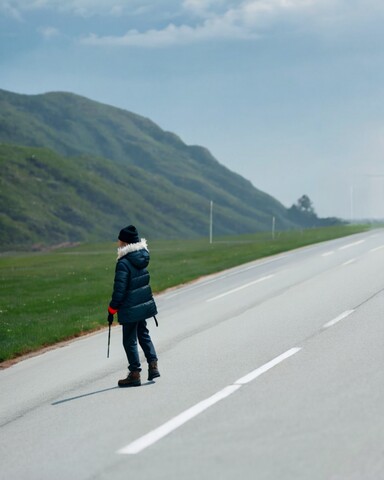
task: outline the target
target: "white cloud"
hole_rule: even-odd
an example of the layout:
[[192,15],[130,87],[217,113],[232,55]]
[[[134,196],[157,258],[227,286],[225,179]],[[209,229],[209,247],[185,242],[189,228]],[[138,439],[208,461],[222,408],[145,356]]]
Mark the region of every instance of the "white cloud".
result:
[[177,44],[178,45],[190,44],[210,39],[227,38],[250,38],[251,34],[245,32],[240,28],[234,24],[214,18],[205,22],[201,25],[194,27],[186,25],[177,26],[170,24],[165,28],[161,30],[149,30],[142,33],[135,30],[131,30],[121,37],[111,36],[100,37],[94,34],[82,39],[82,43],[90,45],[121,46],[154,47],[164,47]]
[[59,30],[53,27],[40,27],[38,30],[38,31],[44,38],[49,39],[56,36],[60,35],[60,34]]
[[141,9],[152,2],[136,0],[70,0],[16,0],[12,1],[6,0],[0,0],[0,13],[2,12],[9,16],[16,17],[20,17],[25,13],[31,11],[44,10],[52,10],[61,13],[65,12],[73,15],[90,17],[89,16],[102,14],[116,16],[124,13],[134,14],[137,9]]
[[188,12],[202,16],[210,15],[210,12],[214,11],[217,13],[221,10],[228,10],[231,6],[229,1],[223,0],[183,0],[182,7]]
[[83,38],[80,42],[91,45],[125,46],[148,47],[163,47],[173,45],[183,45],[213,39],[254,39],[259,37],[258,27],[264,23],[272,20],[287,11],[300,12],[314,5],[315,0],[249,0],[241,2],[225,2],[221,0],[186,0],[182,3],[184,9],[199,15],[199,23],[195,23],[191,20],[190,24],[176,25],[172,23],[161,29],[152,29],[141,32],[132,29],[122,36],[101,36],[94,34]]
[[[180,2],[173,0],[163,1],[161,7],[153,0],[66,0],[0,0],[0,12],[14,18],[28,20],[27,12],[33,10],[50,10],[58,14],[63,13],[90,18],[97,15],[106,15],[129,19],[132,28],[123,35],[119,36],[102,32],[103,25],[99,23],[94,27],[92,34],[86,33],[81,37],[80,42],[87,45],[129,46],[153,48],[190,44],[212,40],[239,39],[257,39],[267,28],[271,28],[282,22],[288,22],[294,28],[334,38],[341,32],[350,31],[362,24],[365,18],[380,17],[384,12],[384,2],[380,0],[308,0],[184,0]],[[140,14],[140,23],[132,24],[132,18]]]
[[0,1],[0,14],[2,14],[6,16],[7,17],[20,21],[22,20],[22,16],[18,8],[17,8],[9,2],[7,1]]

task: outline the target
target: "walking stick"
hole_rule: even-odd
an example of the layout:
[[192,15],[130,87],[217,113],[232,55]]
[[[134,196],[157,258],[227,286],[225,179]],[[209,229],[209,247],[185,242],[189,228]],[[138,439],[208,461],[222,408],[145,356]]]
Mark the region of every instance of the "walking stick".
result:
[[111,322],[109,325],[108,340],[107,356],[108,359],[109,357],[110,344],[111,328]]
[[107,354],[107,358],[109,358],[110,341],[111,331],[111,326],[113,322],[113,316],[110,312],[108,315],[109,332],[108,333],[108,345]]

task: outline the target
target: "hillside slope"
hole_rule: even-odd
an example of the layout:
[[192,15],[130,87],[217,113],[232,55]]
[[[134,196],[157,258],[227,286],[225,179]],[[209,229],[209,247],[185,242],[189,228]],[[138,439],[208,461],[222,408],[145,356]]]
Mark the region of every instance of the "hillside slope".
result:
[[[149,234],[159,236],[207,236],[209,202],[213,200],[215,207],[215,235],[232,234],[259,231],[269,229],[273,215],[279,228],[286,228],[294,225],[288,218],[287,210],[276,199],[257,189],[248,181],[223,166],[205,148],[185,145],[176,135],[164,131],[151,121],[141,116],[69,93],[51,93],[40,95],[21,95],[0,90],[0,148],[2,185],[1,200],[1,215],[2,243],[16,242],[31,214],[31,204],[34,212],[40,212],[32,228],[28,228],[35,241],[47,242],[47,231],[56,231],[55,237],[57,241],[91,238],[106,238],[105,230],[117,228],[127,222],[136,222]],[[91,202],[94,206],[91,210],[83,203]],[[56,222],[62,229],[54,226]]]
[[63,157],[56,153],[43,148],[0,145],[1,188],[0,193],[0,245],[5,246],[10,245],[55,244],[68,241],[80,241],[104,239],[115,240],[117,232],[125,220],[143,226],[143,234],[159,237],[192,237],[202,230],[207,234],[208,207],[197,195],[190,197],[181,189],[173,187],[164,179],[158,179],[133,165],[122,169],[111,161],[87,157]]

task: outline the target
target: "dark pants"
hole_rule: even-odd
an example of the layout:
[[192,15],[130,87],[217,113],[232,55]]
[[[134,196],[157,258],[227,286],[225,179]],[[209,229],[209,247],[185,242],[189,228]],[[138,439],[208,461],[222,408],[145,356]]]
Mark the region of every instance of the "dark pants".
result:
[[122,325],[123,335],[123,344],[128,360],[128,369],[131,371],[141,371],[141,367],[140,362],[137,344],[137,340],[138,340],[148,363],[153,361],[157,361],[157,357],[155,349],[150,337],[147,327],[147,323],[144,319],[143,321],[128,323]]

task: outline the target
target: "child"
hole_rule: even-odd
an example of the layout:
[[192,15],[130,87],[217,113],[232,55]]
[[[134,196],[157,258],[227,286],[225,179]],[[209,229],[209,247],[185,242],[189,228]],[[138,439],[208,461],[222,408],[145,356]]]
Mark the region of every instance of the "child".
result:
[[138,340],[148,363],[148,381],[160,376],[157,364],[158,358],[147,327],[146,319],[153,317],[157,314],[157,309],[149,283],[150,277],[146,268],[150,260],[146,239],[140,239],[137,230],[132,224],[120,231],[118,238],[118,257],[116,266],[112,298],[108,308],[108,323],[113,323],[113,314],[118,313],[118,322],[122,325],[123,339],[123,345],[127,356],[129,373],[127,378],[118,381],[119,387],[141,386],[140,376],[141,368],[137,344]]

